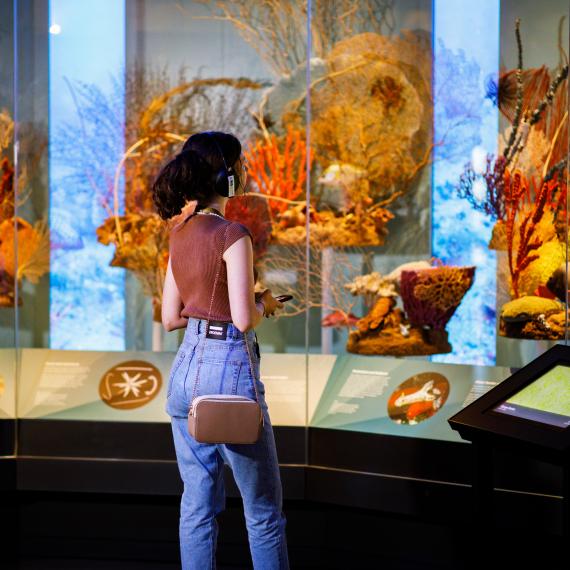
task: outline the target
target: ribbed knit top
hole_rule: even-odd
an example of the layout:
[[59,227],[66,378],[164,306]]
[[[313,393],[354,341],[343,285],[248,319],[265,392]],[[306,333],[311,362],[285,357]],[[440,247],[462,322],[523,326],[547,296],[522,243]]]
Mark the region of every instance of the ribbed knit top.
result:
[[[184,305],[181,315],[187,317],[208,318],[208,312],[218,264],[220,260],[220,248],[226,228],[225,239],[222,248],[223,252],[244,235],[249,235],[253,243],[253,235],[243,223],[223,219],[215,215],[194,215],[172,228],[169,238],[169,251],[173,276]],[[228,293],[226,264],[222,257],[221,265],[211,310],[210,320],[232,322]],[[257,280],[257,270],[253,266],[254,284]]]

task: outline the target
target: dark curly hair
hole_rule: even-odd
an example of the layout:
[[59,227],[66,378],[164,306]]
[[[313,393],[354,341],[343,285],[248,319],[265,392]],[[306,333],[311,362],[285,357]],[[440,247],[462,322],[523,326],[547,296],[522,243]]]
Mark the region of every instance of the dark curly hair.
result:
[[224,175],[225,166],[224,159],[228,169],[233,168],[232,174],[236,176],[236,190],[241,187],[240,172],[234,167],[241,155],[242,146],[240,142],[233,134],[216,131],[207,131],[194,134],[187,139],[179,153],[162,168],[152,186],[152,197],[158,213],[162,219],[166,220],[180,213],[187,201],[197,200],[199,205],[207,204],[218,195],[222,195],[218,190],[223,189],[227,183],[227,179]]

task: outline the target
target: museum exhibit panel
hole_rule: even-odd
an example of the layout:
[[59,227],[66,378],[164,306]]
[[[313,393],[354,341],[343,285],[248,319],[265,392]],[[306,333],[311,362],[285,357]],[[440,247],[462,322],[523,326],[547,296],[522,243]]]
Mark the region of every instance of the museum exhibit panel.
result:
[[[247,225],[253,236],[256,290],[294,296],[272,319],[263,319],[256,329],[261,351],[261,374],[277,442],[286,496],[412,515],[466,518],[457,506],[470,498],[472,446],[447,421],[556,344],[568,342],[568,4],[561,0],[486,0],[464,3],[448,0],[316,0],[297,2],[155,0],[11,1],[0,4],[0,45],[8,65],[0,70],[0,197],[1,345],[0,397],[2,462],[18,461],[18,488],[171,494],[181,491],[165,406],[168,384],[180,363],[174,358],[185,331],[166,332],[161,323],[161,298],[169,252],[169,230],[195,209],[192,202],[167,222],[158,217],[150,188],[160,168],[190,134],[207,129],[234,132],[242,142],[248,170],[248,195],[229,199],[224,216]],[[563,477],[555,465],[505,456],[497,463],[497,501],[506,506],[503,523],[514,526],[530,495],[538,495],[548,520],[535,522],[556,533]]]

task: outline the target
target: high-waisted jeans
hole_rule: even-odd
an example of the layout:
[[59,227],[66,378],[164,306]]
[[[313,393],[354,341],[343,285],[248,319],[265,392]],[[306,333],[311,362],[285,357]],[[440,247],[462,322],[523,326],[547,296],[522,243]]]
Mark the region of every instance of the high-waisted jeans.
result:
[[[203,570],[216,568],[215,554],[218,532],[216,517],[225,507],[225,493],[223,477],[224,463],[229,465],[242,497],[251,555],[255,570],[280,570],[289,568],[285,529],[286,519],[282,509],[282,487],[273,431],[265,398],[265,389],[259,374],[260,359],[256,349],[257,338],[253,329],[244,334],[232,323],[228,323],[226,340],[206,338],[206,319],[189,318],[183,341],[178,350],[168,379],[166,411],[170,416],[179,471],[184,485],[180,506],[179,534],[182,570]],[[251,444],[211,444],[199,443],[188,433],[188,415],[193,393],[199,357],[202,361],[196,396],[217,393],[242,395],[255,399],[253,381],[256,382],[258,396],[264,419],[264,426],[258,442]],[[250,348],[254,377],[250,370],[246,342]]]

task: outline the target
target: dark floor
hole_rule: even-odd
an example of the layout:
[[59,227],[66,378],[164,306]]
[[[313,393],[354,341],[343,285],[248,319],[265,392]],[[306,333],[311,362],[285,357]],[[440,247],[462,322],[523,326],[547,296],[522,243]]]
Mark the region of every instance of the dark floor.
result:
[[[288,551],[292,569],[359,569],[420,570],[490,568],[569,568],[556,560],[560,552],[568,562],[567,547],[559,537],[530,535],[483,526],[473,529],[442,522],[424,521],[387,513],[301,501],[286,501]],[[20,521],[12,528],[13,537],[2,536],[2,552],[11,546],[19,561],[7,565],[5,555],[0,564],[1,570],[170,570],[179,569],[177,528],[179,499],[175,497],[116,496],[91,494],[20,492],[14,520]],[[229,499],[225,510],[218,518],[220,526],[217,556],[219,570],[252,569],[250,559],[241,500]]]

